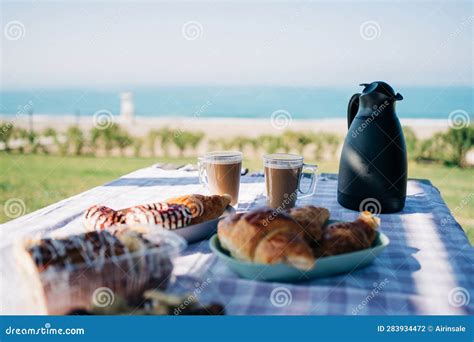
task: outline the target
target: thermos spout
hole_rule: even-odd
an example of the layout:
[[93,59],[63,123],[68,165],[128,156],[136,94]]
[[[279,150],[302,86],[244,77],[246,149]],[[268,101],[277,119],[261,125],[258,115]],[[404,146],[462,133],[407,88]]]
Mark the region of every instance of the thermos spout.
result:
[[403,96],[399,93],[397,91],[397,93],[394,98],[395,101],[398,101],[403,100]]

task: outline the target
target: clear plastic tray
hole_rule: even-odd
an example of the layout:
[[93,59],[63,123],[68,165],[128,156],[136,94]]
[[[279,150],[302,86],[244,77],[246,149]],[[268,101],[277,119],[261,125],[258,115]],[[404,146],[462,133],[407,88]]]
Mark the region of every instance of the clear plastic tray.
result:
[[[42,272],[38,272],[32,259],[23,247],[24,253],[29,259],[29,276],[32,283],[36,282],[43,291],[36,296],[43,299],[43,313],[52,314],[65,314],[74,309],[88,309],[93,306],[104,307],[110,305],[119,300],[125,300],[129,303],[138,305],[143,292],[148,289],[165,289],[172,279],[173,261],[186,246],[186,240],[170,231],[161,230],[143,235],[151,241],[159,243],[159,247],[108,258],[99,258],[90,264],[80,263],[67,268],[50,267]],[[146,230],[146,226],[136,227],[121,226],[114,229]]]

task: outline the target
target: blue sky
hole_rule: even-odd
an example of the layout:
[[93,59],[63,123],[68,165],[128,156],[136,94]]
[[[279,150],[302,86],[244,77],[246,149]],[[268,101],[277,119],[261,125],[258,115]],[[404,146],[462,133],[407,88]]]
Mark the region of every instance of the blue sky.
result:
[[[363,2],[285,2],[273,3],[252,1],[172,3],[156,2],[72,2],[3,2],[1,14],[2,35],[1,40],[1,88],[54,87],[179,84],[272,85],[334,86],[355,84],[367,80],[382,79],[402,85],[473,85],[473,37],[474,15],[472,2]],[[7,26],[13,22],[21,22],[21,39],[12,40]]]

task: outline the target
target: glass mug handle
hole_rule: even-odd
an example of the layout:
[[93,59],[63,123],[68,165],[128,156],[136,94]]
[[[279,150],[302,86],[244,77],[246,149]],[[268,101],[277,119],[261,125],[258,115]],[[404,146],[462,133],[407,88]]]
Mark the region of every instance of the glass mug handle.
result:
[[[298,192],[302,194],[303,195],[298,197],[300,198],[304,198],[312,196],[315,193],[318,177],[317,171],[318,167],[317,165],[303,164],[302,170],[299,178],[298,185]],[[302,190],[301,187],[302,180],[303,178],[306,170],[309,170],[311,173],[311,182],[309,187],[306,192]]]
[[208,180],[206,170],[206,164],[204,158],[198,158],[198,167],[199,181],[202,186],[207,187],[208,183]]

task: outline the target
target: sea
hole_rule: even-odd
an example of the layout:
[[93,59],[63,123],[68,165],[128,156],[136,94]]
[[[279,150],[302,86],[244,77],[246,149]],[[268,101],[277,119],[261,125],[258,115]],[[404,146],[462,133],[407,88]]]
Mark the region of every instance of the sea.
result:
[[[337,88],[333,87],[247,86],[158,86],[154,87],[119,87],[102,89],[92,88],[40,89],[0,90],[0,117],[13,115],[27,111],[34,114],[57,116],[67,115],[88,116],[104,109],[118,115],[120,108],[120,93],[131,91],[136,115],[148,117],[186,117],[190,116],[232,118],[268,118],[274,111],[283,110],[289,112],[294,119],[346,118],[347,102],[352,94],[361,91],[360,87]],[[474,87],[446,86],[448,87],[401,87],[396,89],[405,98],[397,104],[397,112],[400,118],[421,119],[445,119],[454,111],[465,111],[471,119],[474,112]]]

